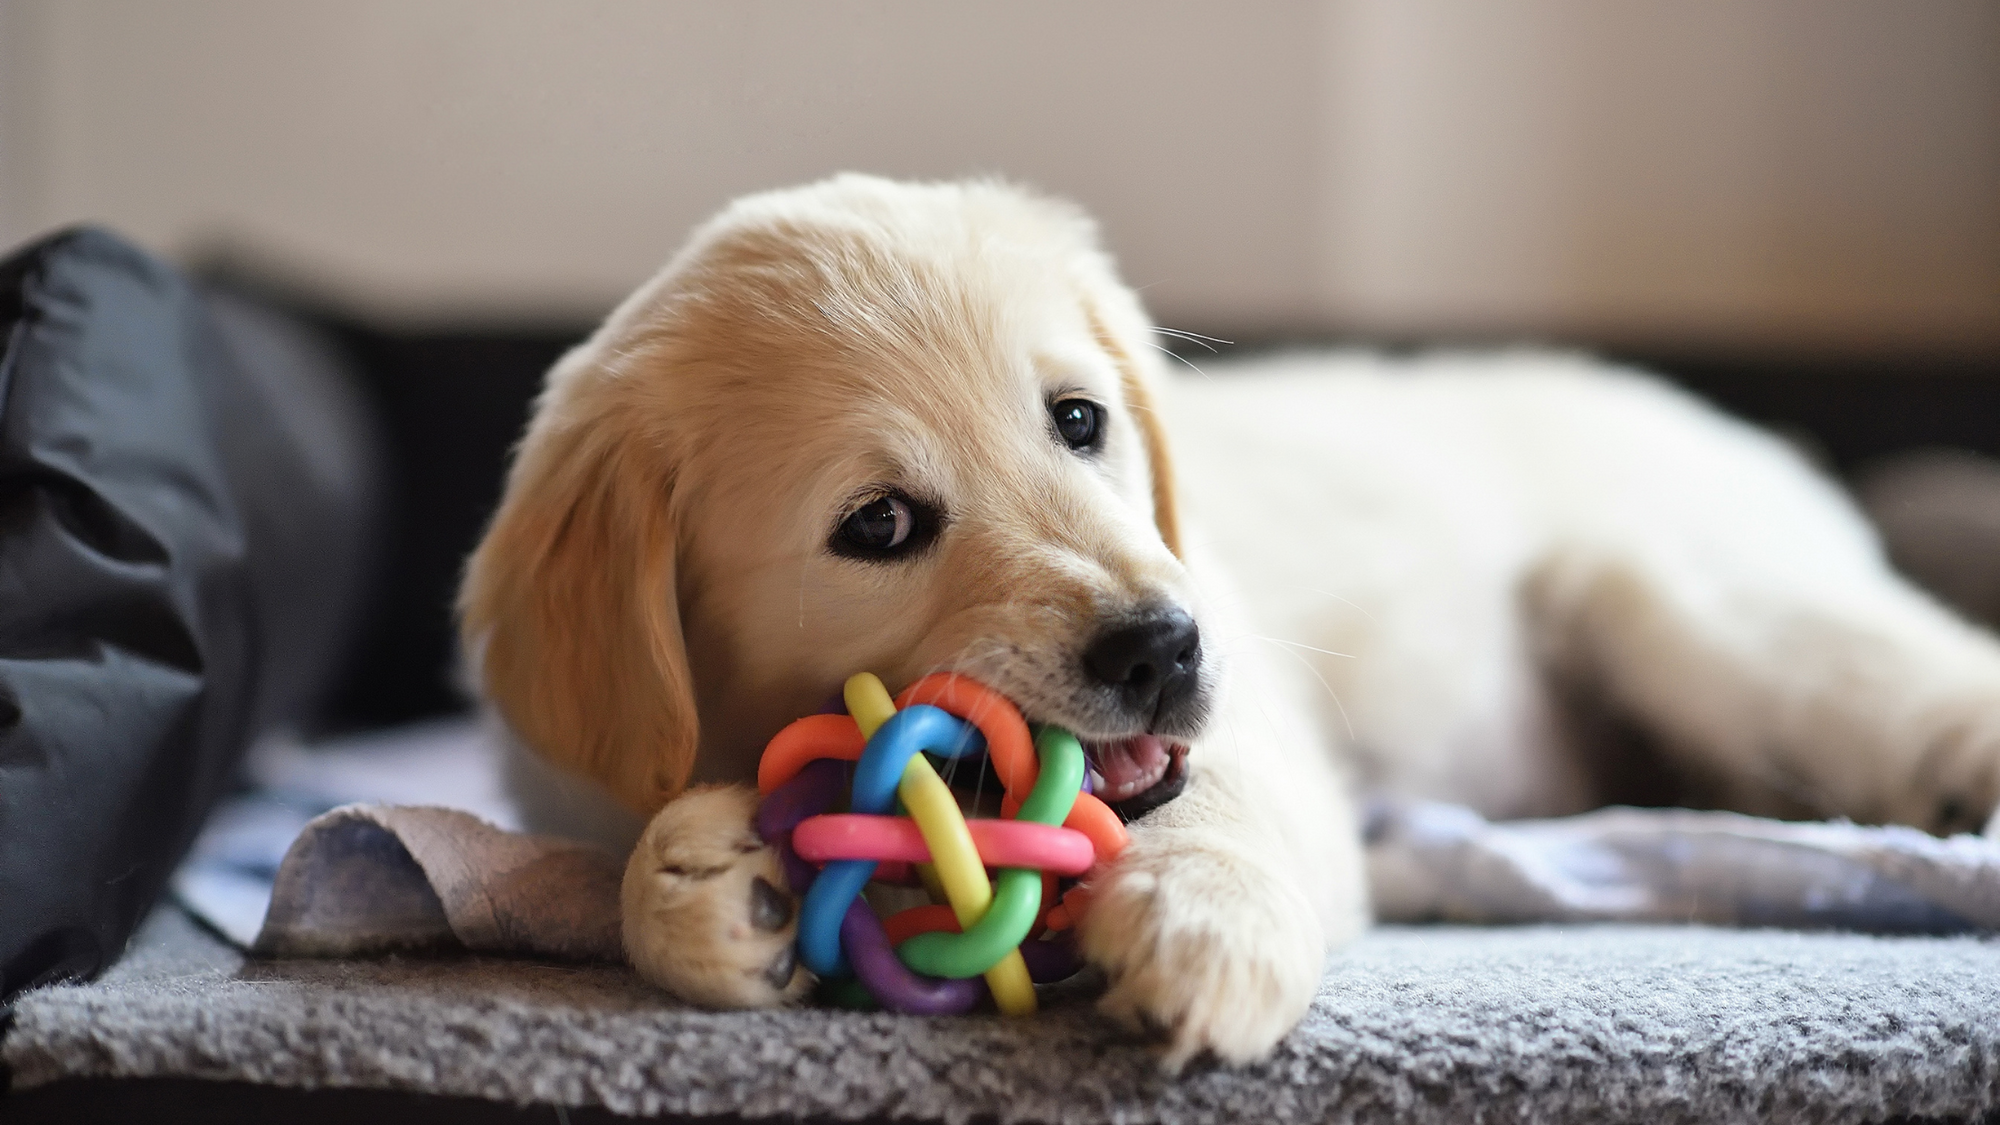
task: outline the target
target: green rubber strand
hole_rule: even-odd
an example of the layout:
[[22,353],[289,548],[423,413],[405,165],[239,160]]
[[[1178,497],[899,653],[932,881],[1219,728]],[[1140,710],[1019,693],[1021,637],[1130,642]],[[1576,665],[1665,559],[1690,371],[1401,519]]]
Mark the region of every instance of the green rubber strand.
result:
[[1053,726],[1042,728],[1034,739],[1041,770],[1036,783],[1016,818],[1054,826],[1060,826],[1070,813],[1081,789],[1086,767],[1085,754],[1078,739],[1068,731]]
[[[1041,907],[1042,872],[1031,868],[1007,868],[996,873],[993,902],[977,923],[963,933],[934,932],[916,935],[896,947],[899,958],[914,971],[932,976],[961,979],[982,975],[1026,938]],[[1017,819],[1058,826],[1067,817],[1081,788],[1085,767],[1084,753],[1077,738],[1061,728],[1045,727],[1035,737],[1040,770],[1036,784],[1017,815]]]

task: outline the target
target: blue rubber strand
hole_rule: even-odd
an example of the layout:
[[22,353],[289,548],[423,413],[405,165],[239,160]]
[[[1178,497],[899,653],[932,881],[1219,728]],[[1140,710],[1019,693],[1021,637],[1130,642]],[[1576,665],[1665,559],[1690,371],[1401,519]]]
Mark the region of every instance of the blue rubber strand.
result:
[[877,862],[869,860],[843,860],[828,863],[809,887],[801,907],[797,944],[801,960],[811,972],[823,978],[848,976],[851,971],[840,945],[840,923],[846,912],[875,871]]
[[[951,759],[982,753],[986,743],[975,727],[941,709],[920,703],[899,711],[874,732],[857,764],[849,806],[852,812],[880,815],[890,812],[904,771],[913,756],[926,751]],[[851,969],[839,943],[842,919],[878,866],[873,860],[845,860],[828,863],[806,892],[800,915],[798,938],[799,955],[808,970],[823,978],[849,975]]]
[[906,766],[917,753],[926,751],[947,758],[961,758],[985,752],[985,741],[975,727],[938,708],[918,703],[902,710],[883,723],[869,741],[857,765],[850,806],[852,812],[880,815],[889,813]]

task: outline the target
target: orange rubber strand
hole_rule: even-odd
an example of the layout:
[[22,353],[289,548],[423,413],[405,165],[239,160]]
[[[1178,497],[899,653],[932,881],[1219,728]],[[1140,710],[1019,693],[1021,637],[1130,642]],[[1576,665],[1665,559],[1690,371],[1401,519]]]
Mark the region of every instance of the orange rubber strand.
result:
[[1063,897],[1061,902],[1047,913],[1045,921],[1047,929],[1053,933],[1072,928],[1087,913],[1090,903],[1090,894],[1085,884],[1070,889]]
[[821,759],[858,760],[866,744],[854,719],[846,714],[816,714],[799,719],[782,729],[767,745],[759,762],[757,783],[760,795],[768,795],[793,777],[810,762]]
[[955,933],[963,932],[951,905],[935,904],[907,909],[892,915],[883,921],[883,927],[892,947],[922,933],[941,931]]
[[1103,801],[1092,794],[1081,793],[1064,822],[1064,826],[1079,831],[1092,840],[1099,863],[1109,861],[1122,852],[1129,842],[1129,834],[1116,814]]
[[955,673],[934,673],[917,680],[895,699],[899,710],[914,704],[932,705],[975,725],[986,739],[988,756],[1008,795],[1025,801],[1039,775],[1039,765],[1028,728],[1016,707],[1002,695],[969,678]]
[[1058,880],[1054,873],[1046,870],[1042,873],[1042,900],[1043,907],[1029,931],[1028,940],[1039,939],[1047,930],[1047,916],[1057,903]]
[[[1081,832],[1091,840],[1099,861],[1109,860],[1119,854],[1129,842],[1129,834],[1115,813],[1100,799],[1091,794],[1081,792],[1062,826]],[[1002,816],[1013,817],[1018,811],[1018,803],[1009,799],[1003,802]]]

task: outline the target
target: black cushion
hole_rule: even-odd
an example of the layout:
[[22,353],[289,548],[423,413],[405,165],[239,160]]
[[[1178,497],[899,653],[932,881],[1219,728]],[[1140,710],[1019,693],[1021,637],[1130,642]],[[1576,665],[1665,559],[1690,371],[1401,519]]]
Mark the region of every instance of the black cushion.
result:
[[95,974],[114,959],[163,886],[253,736],[275,725],[307,721],[334,668],[363,594],[375,496],[368,421],[333,357],[276,314],[234,300],[210,300],[169,267],[106,232],[84,229],[53,235],[0,263],[0,796],[0,1003],[41,980]]

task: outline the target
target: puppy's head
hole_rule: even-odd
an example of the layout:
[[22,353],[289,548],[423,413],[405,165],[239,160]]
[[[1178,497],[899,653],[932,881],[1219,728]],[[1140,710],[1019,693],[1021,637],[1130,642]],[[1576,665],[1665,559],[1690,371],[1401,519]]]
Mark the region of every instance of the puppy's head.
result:
[[471,560],[461,599],[462,626],[489,696],[528,744],[648,813],[694,779],[746,778],[765,739],[792,717],[818,709],[850,673],[871,669],[895,688],[935,669],[966,671],[1017,701],[1030,719],[1063,724],[1086,738],[1109,799],[1139,806],[1172,795],[1183,749],[1204,722],[1216,675],[1179,550],[1170,467],[1151,403],[1157,363],[1138,301],[1120,284],[1087,219],[1070,207],[994,183],[910,185],[847,175],[814,186],[743,199],[698,231],[680,255],[552,371],[492,526]]

